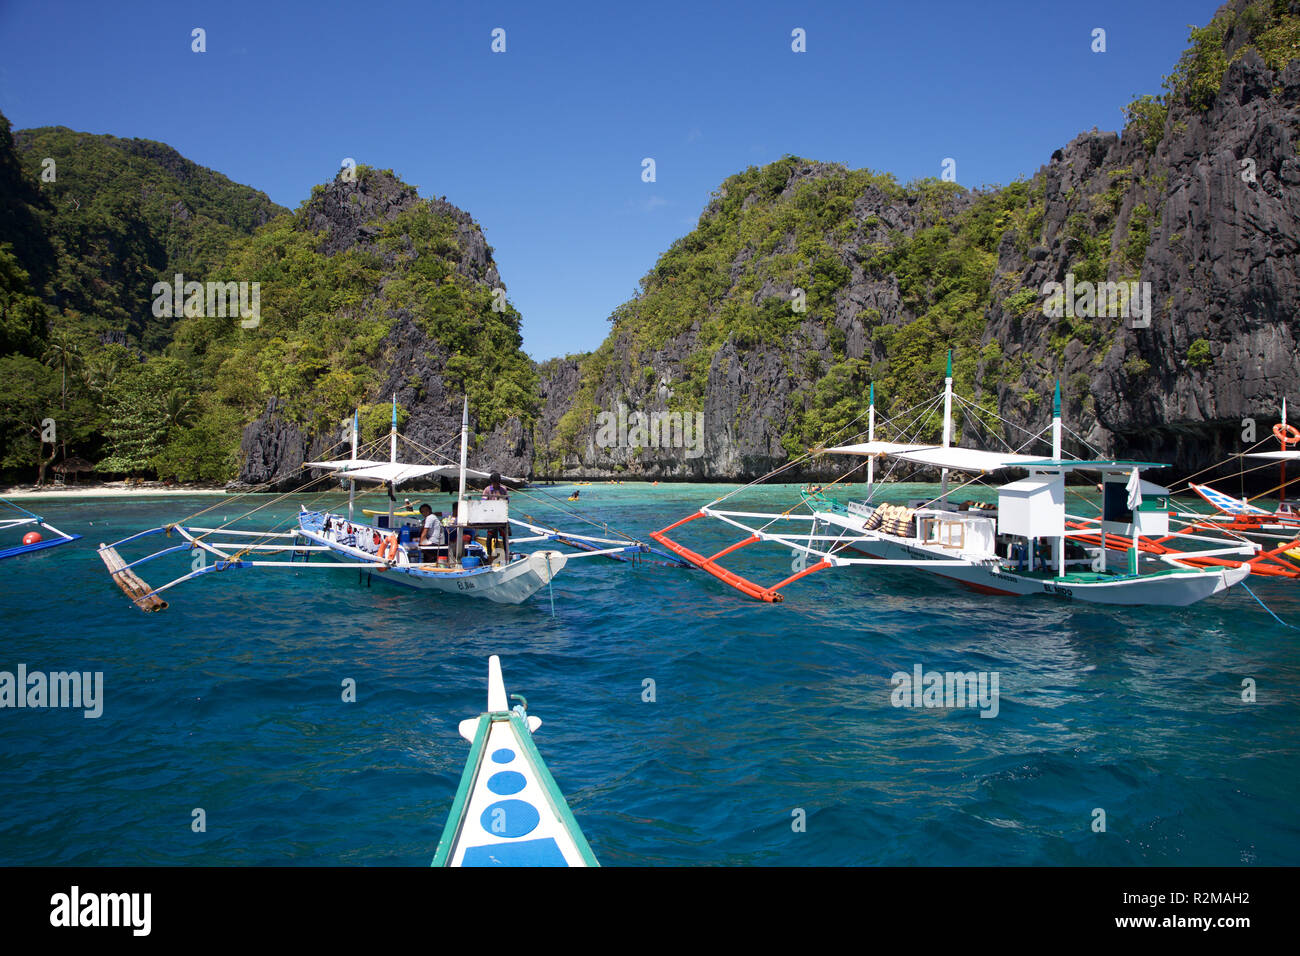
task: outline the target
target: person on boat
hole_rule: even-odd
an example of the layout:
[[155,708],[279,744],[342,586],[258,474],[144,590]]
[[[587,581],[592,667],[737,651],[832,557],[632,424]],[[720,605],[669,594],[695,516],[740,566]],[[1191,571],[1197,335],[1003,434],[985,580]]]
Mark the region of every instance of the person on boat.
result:
[[490,476],[489,485],[485,488],[482,496],[483,500],[500,499],[509,499],[508,491],[502,482],[500,474],[494,471]]
[[445,566],[447,562],[447,536],[442,521],[442,512],[434,512],[427,503],[421,505],[419,510],[422,520],[421,532],[419,542],[423,561],[427,563],[436,563],[441,566]]
[[568,498],[569,501],[575,501],[579,500],[580,494],[580,490],[575,490]]

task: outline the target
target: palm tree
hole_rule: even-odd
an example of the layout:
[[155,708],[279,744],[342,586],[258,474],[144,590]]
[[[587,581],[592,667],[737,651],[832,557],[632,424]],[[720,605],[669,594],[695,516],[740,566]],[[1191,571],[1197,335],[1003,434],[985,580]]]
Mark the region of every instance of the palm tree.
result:
[[66,329],[58,329],[50,338],[43,356],[45,364],[52,367],[59,366],[62,374],[62,407],[66,411],[67,387],[67,369],[83,362],[79,344]]
[[120,363],[117,357],[103,353],[98,353],[84,363],[84,379],[87,386],[98,398],[102,399],[115,382],[120,370]]
[[192,422],[195,409],[193,398],[183,389],[178,387],[171,390],[164,400],[164,412],[169,426],[178,427],[184,427]]

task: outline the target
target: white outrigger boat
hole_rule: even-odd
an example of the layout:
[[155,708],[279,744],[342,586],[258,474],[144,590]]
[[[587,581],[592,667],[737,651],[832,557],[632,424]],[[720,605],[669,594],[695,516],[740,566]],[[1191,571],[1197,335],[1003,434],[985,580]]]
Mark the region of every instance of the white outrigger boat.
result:
[[[466,492],[466,475],[487,479],[489,475],[468,468],[468,403],[463,410],[460,464],[414,464],[397,461],[397,409],[394,401],[388,462],[358,458],[356,415],[353,420],[351,457],[306,463],[303,468],[322,470],[327,477],[348,480],[349,497],[346,511],[299,509],[295,531],[254,531],[223,527],[200,527],[180,522],[142,532],[97,549],[115,582],[142,610],[155,611],[168,607],[160,595],[172,587],[208,573],[254,567],[286,567],[304,570],[359,570],[397,584],[511,604],[521,603],[547,585],[570,561],[596,556],[637,562],[643,554],[664,558],[646,563],[684,564],[633,538],[614,539],[548,528],[510,517],[508,499]],[[450,524],[443,525],[450,544],[440,548],[420,544],[420,520],[399,524],[401,510],[394,511],[392,489],[404,482],[459,472],[459,489]],[[155,589],[140,579],[134,569],[148,561],[182,551],[203,552],[203,565]],[[373,482],[389,488],[389,511],[371,522],[355,520],[356,481]],[[156,534],[177,535],[183,542],[128,563],[117,552],[118,546]],[[529,552],[516,551],[516,544],[554,543],[571,546],[576,553],[545,548]],[[287,550],[291,560],[265,560]],[[526,534],[513,538],[511,528],[522,528]],[[333,559],[311,562],[313,554]],[[477,540],[481,533],[488,542],[488,548]]]
[[519,704],[510,709],[502,677],[499,656],[490,658],[487,710],[478,717],[462,720],[458,731],[472,746],[432,865],[452,867],[500,866],[515,867],[583,867],[600,865],[534,743],[532,735],[541,725],[541,719],[527,714],[524,697],[511,695]]
[[[41,517],[4,498],[0,498],[0,502],[19,513],[18,517],[0,517],[0,533],[18,529],[27,529],[23,535],[21,544],[0,549],[0,560],[47,549],[79,540],[82,535],[65,533],[47,522]],[[53,536],[47,539],[35,528],[42,528]]]
[[[770,602],[782,601],[781,588],[824,568],[897,566],[914,568],[952,579],[980,592],[997,595],[1048,595],[1100,604],[1181,606],[1194,603],[1237,584],[1252,572],[1248,562],[1259,548],[1249,542],[1170,531],[1169,491],[1139,478],[1142,469],[1165,466],[1146,462],[1063,459],[1059,385],[1055,393],[1051,457],[955,447],[951,444],[953,395],[951,354],[945,383],[942,443],[936,444],[877,441],[873,387],[869,404],[867,442],[823,449],[825,453],[867,457],[868,500],[841,504],[818,491],[802,492],[803,512],[771,513],[723,510],[719,500],[650,536],[677,555],[751,597]],[[875,461],[881,457],[942,470],[941,492],[936,499],[911,501],[907,507],[873,503]],[[758,541],[790,548],[793,575],[766,588],[718,565],[719,558]],[[745,532],[749,536],[707,558],[668,538],[668,532],[700,517],[713,518]],[[997,506],[949,501],[949,471],[978,476],[1010,469],[1026,470],[1028,477],[999,486]],[[1101,517],[1080,517],[1066,514],[1066,477],[1076,471],[1098,472],[1103,477]],[[1167,543],[1174,539],[1193,545],[1197,550],[1176,550]]]

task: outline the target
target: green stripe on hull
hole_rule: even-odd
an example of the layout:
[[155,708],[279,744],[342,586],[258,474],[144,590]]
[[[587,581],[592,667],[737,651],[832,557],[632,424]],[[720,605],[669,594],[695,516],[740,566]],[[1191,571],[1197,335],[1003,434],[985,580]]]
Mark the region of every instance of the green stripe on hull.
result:
[[565,799],[533,741],[531,733],[524,722],[519,716],[512,713],[510,718],[528,759],[533,766],[555,813],[571,836],[582,859],[589,866],[599,866],[591,847],[571,811]]
[[460,831],[474,781],[477,777],[481,764],[491,719],[485,714],[480,717],[471,748],[443,833],[431,865],[435,867],[445,867],[450,865],[450,855],[456,844],[456,838]]

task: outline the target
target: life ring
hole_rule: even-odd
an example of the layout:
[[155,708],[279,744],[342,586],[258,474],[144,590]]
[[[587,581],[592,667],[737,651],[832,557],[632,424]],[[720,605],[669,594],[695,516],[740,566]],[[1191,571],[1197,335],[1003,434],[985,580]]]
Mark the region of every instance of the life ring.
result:
[[388,561],[396,561],[399,549],[398,544],[398,536],[394,534],[389,536],[380,548],[379,554],[382,559]]
[[1273,427],[1273,433],[1278,440],[1284,445],[1300,443],[1300,430],[1293,425],[1280,423]]

